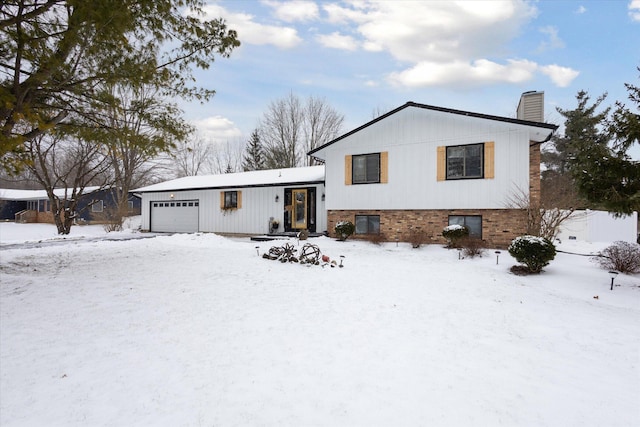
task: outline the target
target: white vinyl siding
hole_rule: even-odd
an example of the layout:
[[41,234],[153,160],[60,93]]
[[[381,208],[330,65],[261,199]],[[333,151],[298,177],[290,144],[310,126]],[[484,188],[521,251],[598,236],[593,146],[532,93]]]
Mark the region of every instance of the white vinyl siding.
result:
[[[151,193],[142,193],[142,230],[149,230],[149,210],[151,201],[170,200],[170,193],[178,200],[198,199],[199,203],[198,231],[203,232],[233,233],[246,234],[260,234],[269,232],[269,220],[272,218],[279,221],[281,232],[284,224],[284,188],[315,187],[317,196],[316,203],[316,230],[321,233],[327,229],[325,202],[320,197],[326,193],[324,185],[320,184],[303,184],[298,186],[256,187],[252,188],[191,190]],[[240,208],[226,210],[221,208],[221,197],[224,199],[224,191],[237,191]],[[274,201],[278,195],[278,202]]]
[[[505,209],[509,196],[520,190],[529,191],[529,129],[520,125],[415,108],[408,108],[367,127],[323,149],[318,155],[326,162],[327,210],[392,209]],[[438,147],[462,145],[483,143],[493,151],[493,161],[490,179],[470,179],[437,181],[437,157]],[[344,175],[346,166],[345,158],[360,153],[387,152],[388,156],[389,181],[387,185],[345,185]]]

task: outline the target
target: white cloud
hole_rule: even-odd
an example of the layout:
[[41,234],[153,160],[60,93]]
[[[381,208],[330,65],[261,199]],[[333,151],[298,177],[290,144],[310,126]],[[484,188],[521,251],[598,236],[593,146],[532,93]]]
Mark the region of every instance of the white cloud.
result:
[[505,66],[485,59],[480,59],[472,62],[454,61],[444,63],[429,61],[423,61],[404,71],[397,73],[392,73],[389,77],[389,81],[394,84],[412,87],[437,86],[443,85],[461,87],[477,86],[498,83],[521,83],[532,79],[537,68],[535,63],[525,60],[510,60]]
[[640,22],[640,0],[633,0],[629,3],[628,7],[629,11],[629,16],[635,21]]
[[577,14],[583,14],[588,10],[582,5],[581,4],[575,12]]
[[450,61],[491,56],[502,51],[506,43],[518,35],[521,26],[536,14],[536,10],[526,2],[519,0],[513,0],[509,2],[482,1],[437,2],[396,1],[392,2],[356,1],[348,3],[344,6],[332,3],[323,6],[331,22],[337,24],[355,24],[357,32],[363,40],[361,45],[378,50],[386,50],[396,59],[416,63],[422,61]]
[[544,51],[550,49],[557,49],[565,47],[565,45],[558,35],[558,28],[551,26],[542,27],[539,31],[548,36],[548,40],[541,42],[538,48],[539,51]]
[[358,44],[356,40],[352,37],[347,35],[341,35],[338,31],[328,35],[318,35],[317,39],[320,43],[322,45],[326,47],[346,50],[350,51],[354,51],[358,48]]
[[274,10],[274,15],[279,19],[286,22],[307,21],[314,20],[319,17],[319,9],[316,3],[312,1],[297,0],[284,2],[268,0],[263,0],[262,3],[270,7]]
[[470,87],[501,83],[523,83],[533,79],[537,71],[549,77],[556,86],[567,87],[580,73],[570,68],[553,65],[541,66],[532,61],[524,60],[508,60],[506,64],[501,64],[485,59],[480,59],[472,62],[456,61],[442,63],[436,62],[423,61],[404,71],[390,74],[387,79],[393,84],[411,87],[442,86],[459,87]]
[[229,119],[219,115],[216,115],[196,120],[192,120],[192,123],[196,128],[199,134],[203,136],[208,141],[224,141],[242,136],[241,130],[237,128],[235,124]]
[[569,86],[574,79],[579,75],[579,71],[574,70],[570,68],[556,65],[549,65],[540,67],[541,72],[549,77],[555,85],[561,87],[565,87]]
[[216,4],[209,4],[202,8],[208,18],[224,17],[229,27],[237,31],[241,43],[259,45],[273,45],[280,48],[286,49],[294,47],[303,41],[298,35],[296,29],[290,27],[267,25],[261,24],[254,21],[254,16],[246,13],[234,13],[227,10]]

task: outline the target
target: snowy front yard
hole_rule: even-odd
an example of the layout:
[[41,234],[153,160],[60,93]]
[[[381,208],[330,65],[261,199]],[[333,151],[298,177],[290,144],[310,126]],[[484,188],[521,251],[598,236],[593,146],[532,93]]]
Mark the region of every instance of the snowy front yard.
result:
[[[257,256],[283,241],[258,243],[203,233],[123,241],[71,241],[67,244],[24,249],[2,249],[0,259],[0,426],[70,425],[75,426],[153,425],[191,426],[640,426],[640,276],[620,275],[612,292],[608,275],[585,257],[560,253],[540,276],[521,277],[508,273],[514,262],[504,250],[498,266],[492,249],[483,258],[458,260],[458,253],[434,245],[413,249],[407,244],[378,246],[362,242],[337,242],[327,238],[311,239],[331,259],[345,254],[345,269],[272,262]],[[560,249],[589,253],[603,245],[575,244]],[[0,242],[7,242],[16,224],[0,224]]]

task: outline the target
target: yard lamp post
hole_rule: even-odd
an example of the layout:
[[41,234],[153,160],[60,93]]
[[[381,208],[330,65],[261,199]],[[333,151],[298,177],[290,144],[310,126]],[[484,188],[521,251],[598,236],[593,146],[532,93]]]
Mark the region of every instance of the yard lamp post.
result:
[[613,290],[614,285],[614,281],[617,276],[619,273],[615,271],[610,271],[608,272],[611,278],[611,286],[610,290]]
[[259,250],[260,246],[255,246],[256,252],[257,250],[257,254],[259,257]]
[[340,255],[340,262],[339,267],[342,268],[343,266],[343,261],[345,257],[344,255]]
[[502,251],[497,250],[495,251],[496,257],[496,265],[500,264],[499,263],[499,256],[501,252]]

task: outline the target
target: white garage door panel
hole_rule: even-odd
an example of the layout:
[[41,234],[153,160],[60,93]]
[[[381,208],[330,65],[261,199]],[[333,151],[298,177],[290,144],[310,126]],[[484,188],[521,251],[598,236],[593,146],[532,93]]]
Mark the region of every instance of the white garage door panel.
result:
[[180,200],[178,201],[158,201],[151,202],[151,231],[156,232],[198,232],[199,200]]

